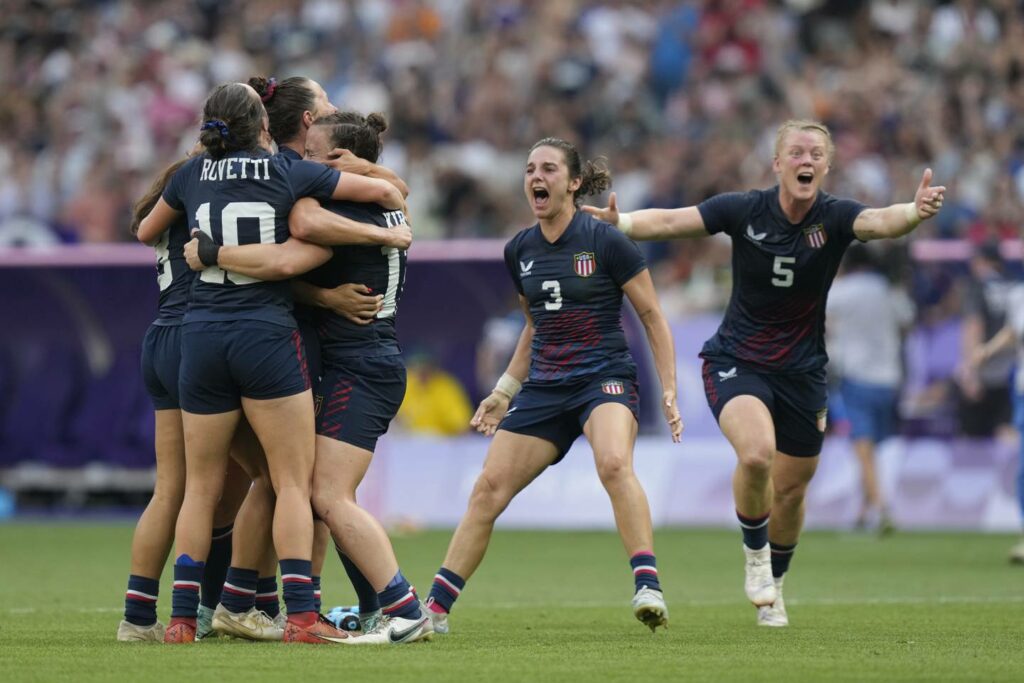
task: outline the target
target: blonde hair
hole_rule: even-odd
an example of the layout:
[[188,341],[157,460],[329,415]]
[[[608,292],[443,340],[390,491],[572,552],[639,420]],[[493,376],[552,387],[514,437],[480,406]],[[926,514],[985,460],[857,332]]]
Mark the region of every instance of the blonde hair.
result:
[[817,121],[806,119],[790,119],[781,124],[777,130],[774,150],[776,158],[780,155],[782,144],[787,134],[792,131],[809,131],[821,133],[825,137],[829,164],[833,163],[835,152],[835,146],[829,129],[823,124]]

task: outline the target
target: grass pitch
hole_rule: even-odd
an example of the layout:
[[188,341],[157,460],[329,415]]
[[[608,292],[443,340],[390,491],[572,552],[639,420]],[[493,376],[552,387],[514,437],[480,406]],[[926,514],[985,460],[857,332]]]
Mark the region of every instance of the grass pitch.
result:
[[[148,680],[285,681],[568,681],[813,681],[1024,680],[1024,569],[1008,565],[1004,556],[1013,539],[1007,535],[902,534],[881,540],[865,535],[817,532],[804,535],[784,591],[792,625],[786,629],[759,628],[742,592],[742,555],[738,532],[664,529],[656,534],[657,562],[672,614],[670,629],[653,635],[630,615],[631,573],[616,535],[596,532],[497,532],[483,566],[469,583],[451,618],[453,633],[428,643],[382,648],[309,647],[216,640],[185,647],[121,644],[114,641],[127,576],[130,524],[0,524],[0,678],[5,681],[144,681]],[[396,551],[406,573],[425,596],[449,540],[448,531],[434,531],[395,539]],[[326,606],[354,601],[339,562],[329,557],[322,586]],[[159,614],[166,622],[170,601],[170,570],[163,577]]]

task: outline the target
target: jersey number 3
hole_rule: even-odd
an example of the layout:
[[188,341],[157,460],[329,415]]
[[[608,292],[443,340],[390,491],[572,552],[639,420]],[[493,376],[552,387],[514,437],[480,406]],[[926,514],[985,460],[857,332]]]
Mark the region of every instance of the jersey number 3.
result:
[[549,311],[555,311],[561,309],[563,300],[559,281],[555,280],[548,280],[542,282],[542,290],[549,292],[550,301],[545,301],[545,309]]
[[778,276],[771,279],[771,282],[774,286],[787,288],[793,286],[794,272],[790,266],[796,262],[796,257],[780,256],[776,256],[773,265],[773,273]]

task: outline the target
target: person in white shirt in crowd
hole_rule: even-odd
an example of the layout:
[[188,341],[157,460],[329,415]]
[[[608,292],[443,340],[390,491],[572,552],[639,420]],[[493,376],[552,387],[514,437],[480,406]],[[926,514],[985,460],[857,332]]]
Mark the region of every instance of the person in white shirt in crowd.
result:
[[853,246],[846,253],[843,274],[834,282],[827,305],[827,329],[832,368],[841,377],[840,394],[848,416],[853,447],[860,465],[863,497],[856,524],[858,528],[875,528],[884,535],[894,527],[879,484],[875,455],[878,444],[893,434],[900,383],[902,378],[901,345],[903,333],[913,320],[914,306],[903,290],[895,288],[877,268],[872,255],[865,246]]

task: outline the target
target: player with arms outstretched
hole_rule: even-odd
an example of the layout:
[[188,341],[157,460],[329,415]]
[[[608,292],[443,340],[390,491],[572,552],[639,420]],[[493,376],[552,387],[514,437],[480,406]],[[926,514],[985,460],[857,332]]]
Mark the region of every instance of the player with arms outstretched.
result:
[[507,371],[477,410],[471,422],[480,432],[494,436],[483,469],[473,489],[466,512],[452,538],[442,567],[437,573],[427,602],[436,632],[448,632],[447,615],[466,582],[482,561],[496,520],[515,495],[547,468],[562,459],[581,432],[591,444],[598,473],[611,501],[617,526],[630,561],[635,583],[633,614],[652,629],[668,623],[668,612],[659,583],[654,553],[652,524],[646,495],[633,470],[633,449],[637,433],[638,398],[636,368],[627,346],[620,319],[623,293],[629,298],[647,332],[662,390],[662,408],[674,441],[679,441],[683,426],[676,405],[675,360],[671,333],[659,307],[653,284],[640,250],[611,226],[577,210],[580,196],[600,193],[611,184],[607,169],[590,162],[583,164],[575,147],[562,139],[546,138],[533,145],[526,164],[523,189],[539,222],[515,236],[505,247],[505,263],[517,289],[527,322]]
[[825,350],[825,315],[827,294],[847,246],[853,241],[901,237],[938,212],[946,188],[931,185],[931,169],[925,170],[913,202],[872,209],[852,200],[836,198],[820,190],[834,157],[834,146],[828,128],[815,121],[790,120],[777,130],[773,169],[780,182],[770,189],[717,195],[696,206],[676,209],[648,209],[619,215],[612,195],[608,208],[583,207],[585,211],[614,224],[636,240],[656,240],[704,236],[724,232],[732,238],[733,292],[722,324],[702,350],[704,383],[708,404],[739,458],[733,481],[736,510],[743,533],[746,562],[745,592],[758,611],[758,624],[783,627],[789,623],[782,599],[782,584],[803,525],[805,492],[816,468],[823,441],[826,417]]

